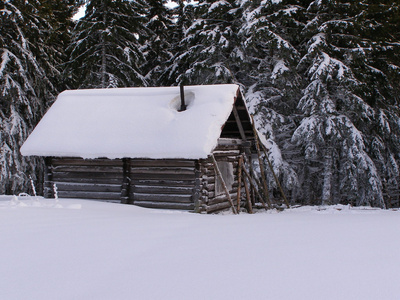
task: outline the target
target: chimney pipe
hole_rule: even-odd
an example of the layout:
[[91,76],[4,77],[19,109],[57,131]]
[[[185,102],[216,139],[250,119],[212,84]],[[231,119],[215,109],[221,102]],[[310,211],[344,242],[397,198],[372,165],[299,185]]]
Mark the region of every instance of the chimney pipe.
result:
[[184,92],[184,86],[182,82],[180,84],[180,92],[181,102],[181,106],[179,111],[185,111],[186,109],[185,99]]

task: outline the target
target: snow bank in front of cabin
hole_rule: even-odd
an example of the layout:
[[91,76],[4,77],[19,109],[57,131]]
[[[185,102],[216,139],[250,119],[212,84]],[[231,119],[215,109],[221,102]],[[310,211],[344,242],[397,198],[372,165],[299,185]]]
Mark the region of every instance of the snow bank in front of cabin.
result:
[[65,91],[59,95],[56,101],[43,118],[21,148],[21,153],[25,155],[52,156],[61,156],[91,158],[105,157],[110,158],[134,157],[147,158],[179,158],[194,159],[207,157],[215,147],[223,125],[229,117],[238,89],[238,85],[229,84],[225,85],[185,86],[185,96],[188,106],[186,111],[178,112],[180,105],[180,91],[178,87],[102,89]]
[[346,206],[324,207],[303,207],[278,213],[274,211],[235,215],[201,215],[175,211],[145,209],[133,206],[74,199],[60,199],[57,206],[54,199],[21,199],[20,203],[11,201],[11,197],[0,198],[0,234],[2,245],[0,249],[0,299],[82,300],[91,299],[101,300],[112,299],[214,300],[250,299],[254,300],[277,299],[305,299],[343,300],[364,299],[398,299],[400,287],[397,283],[400,267],[400,235],[400,212],[367,208],[354,208]]

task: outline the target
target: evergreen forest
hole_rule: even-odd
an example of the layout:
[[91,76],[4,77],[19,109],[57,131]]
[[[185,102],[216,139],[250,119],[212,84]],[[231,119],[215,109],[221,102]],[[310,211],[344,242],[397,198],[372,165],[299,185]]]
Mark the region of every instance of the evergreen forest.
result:
[[[40,192],[44,165],[40,158],[22,157],[19,151],[22,144],[60,92],[67,89],[157,86],[234,83],[240,86],[256,125],[268,149],[268,157],[291,204],[314,205],[336,204],[367,205],[385,208],[400,205],[400,0],[209,0],[187,1],[143,0],[1,0],[0,8],[0,194],[16,194],[30,191],[32,179]],[[266,170],[272,197],[278,194],[273,174]],[[77,20],[72,18],[83,4],[86,9],[83,17]]]

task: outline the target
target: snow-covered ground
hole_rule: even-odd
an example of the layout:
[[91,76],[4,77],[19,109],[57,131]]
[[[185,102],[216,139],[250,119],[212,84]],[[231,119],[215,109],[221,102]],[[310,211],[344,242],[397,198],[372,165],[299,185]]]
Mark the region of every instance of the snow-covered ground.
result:
[[307,207],[287,210],[283,212],[260,212],[254,215],[201,215],[175,211],[153,210],[132,206],[84,200],[62,199],[57,203],[53,200],[45,199],[34,200],[27,198],[17,201],[8,196],[0,196],[0,299],[16,300],[21,299],[76,299],[172,299],[264,299],[400,299],[400,211],[363,209],[338,206],[322,209]]

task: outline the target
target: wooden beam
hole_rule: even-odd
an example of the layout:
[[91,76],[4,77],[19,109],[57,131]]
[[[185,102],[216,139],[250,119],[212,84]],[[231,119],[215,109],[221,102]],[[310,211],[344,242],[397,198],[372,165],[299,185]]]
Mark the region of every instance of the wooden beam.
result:
[[238,184],[237,201],[237,209],[238,213],[240,212],[241,194],[241,181],[242,169],[243,161],[243,157],[242,154],[239,158],[238,167]]
[[54,166],[53,169],[54,172],[81,172],[86,173],[84,172],[97,173],[118,173],[123,171],[123,166],[112,166],[114,165],[106,166],[100,166],[92,165],[94,166],[86,165],[61,165],[57,166]]
[[45,175],[44,182],[44,197],[47,198],[54,198],[53,180],[52,169],[52,158],[50,157],[46,157],[45,160],[45,170],[44,177]]
[[130,163],[130,158],[124,158],[123,161],[123,181],[121,191],[121,203],[128,204],[130,201],[130,183],[131,179],[130,168],[131,170]]
[[100,192],[120,192],[121,190],[121,185],[119,184],[103,184],[89,183],[85,183],[57,182],[55,181],[54,183],[57,187],[59,191],[73,191]]
[[[281,185],[276,175],[275,171],[274,171],[271,163],[266,152],[267,152],[266,146],[260,141],[261,144],[264,151],[264,154],[266,158],[270,168],[273,174],[275,180],[278,186],[285,203],[288,209],[290,206],[285,194]],[[258,138],[259,140],[259,137]]]
[[131,165],[134,167],[191,167],[195,168],[195,160],[170,159],[131,159]]
[[193,187],[184,187],[176,186],[178,187],[169,186],[143,185],[135,185],[135,192],[137,193],[152,194],[161,194],[188,195],[192,195],[193,191]]
[[141,201],[137,200],[139,201],[135,201],[134,205],[135,205],[148,208],[170,209],[193,210],[194,210],[194,204],[192,203],[181,203],[161,202]]
[[246,194],[246,198],[249,210],[249,213],[252,214],[253,214],[252,204],[251,202],[249,188],[245,179],[242,181],[244,182],[244,186]]
[[196,162],[195,179],[195,186],[192,190],[194,207],[194,212],[199,213],[201,213],[203,209],[203,203],[200,198],[201,194],[201,165],[199,161]]
[[233,105],[233,112],[235,119],[237,125],[239,130],[240,135],[243,141],[246,141],[247,139],[240,119],[235,105]]
[[61,198],[83,198],[88,199],[109,200],[120,200],[120,191],[116,192],[103,192],[83,191],[64,191],[58,190],[58,196]]
[[243,144],[243,140],[239,139],[231,138],[219,138],[218,141],[217,147],[220,146],[234,146],[236,145],[241,146]]
[[131,194],[134,194],[134,203],[135,205],[137,201],[150,201],[157,202],[157,201],[161,202],[180,203],[193,203],[192,196],[193,195],[182,195],[162,194],[140,194],[135,191]]
[[71,158],[52,158],[52,165],[55,166],[63,166],[61,165],[68,166],[72,165],[83,166],[117,166],[122,167],[123,163],[121,159],[93,159]]
[[190,167],[176,167],[172,168],[158,167],[139,167],[131,166],[130,171],[131,174],[135,176],[138,174],[144,174],[163,175],[167,176],[172,175],[188,175],[192,177],[193,177],[195,173],[195,169]]
[[131,182],[131,186],[140,185],[155,186],[176,187],[194,187],[195,185],[195,180],[179,180],[159,179],[146,179],[132,178]]
[[245,168],[242,169],[244,173],[247,177],[251,186],[260,199],[261,202],[264,208],[267,210],[267,208],[266,204],[263,199],[263,198],[259,192],[257,188],[252,181],[252,178]]
[[224,190],[229,202],[231,205],[232,210],[234,214],[237,214],[237,212],[232,200],[230,196],[229,192],[227,188],[224,180],[222,176],[221,172],[219,168],[216,160],[213,154],[211,154],[211,156],[214,166],[216,173],[220,180]]

